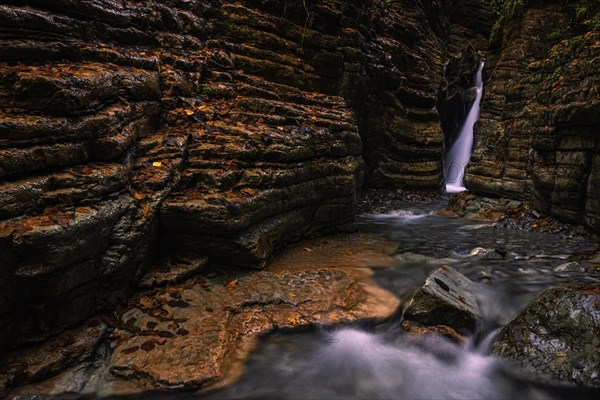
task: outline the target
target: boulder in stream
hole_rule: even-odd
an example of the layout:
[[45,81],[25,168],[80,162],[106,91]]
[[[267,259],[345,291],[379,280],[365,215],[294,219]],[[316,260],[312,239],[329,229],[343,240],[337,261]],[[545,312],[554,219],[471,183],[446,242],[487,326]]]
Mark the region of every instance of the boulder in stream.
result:
[[551,288],[544,291],[501,331],[492,346],[492,354],[518,362],[526,368],[561,380],[589,386],[600,386],[600,284],[587,284],[585,285],[568,285]]
[[414,321],[429,325],[445,325],[461,333],[473,332],[476,327],[479,314],[479,309],[475,298],[470,292],[470,286],[474,283],[455,270],[447,266],[442,266],[430,274],[423,285],[415,294],[404,312],[404,319]]

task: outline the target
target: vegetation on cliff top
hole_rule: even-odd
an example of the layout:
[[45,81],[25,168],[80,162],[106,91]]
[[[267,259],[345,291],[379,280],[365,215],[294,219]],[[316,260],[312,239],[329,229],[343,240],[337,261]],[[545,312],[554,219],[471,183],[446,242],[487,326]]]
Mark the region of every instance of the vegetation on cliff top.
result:
[[[537,2],[541,5],[563,4],[570,15],[570,19],[563,25],[550,32],[547,39],[555,42],[576,36],[593,29],[600,29],[600,3],[596,0],[556,0],[552,1]],[[501,45],[502,35],[502,30],[506,22],[523,12],[528,5],[534,6],[535,0],[491,0],[492,9],[497,18],[496,22],[490,35],[489,46],[494,47]]]
[[565,10],[568,15],[564,23],[558,26],[550,26],[544,41],[552,45],[546,58],[542,69],[537,71],[536,74],[543,73],[547,82],[556,82],[562,75],[566,64],[571,61],[579,49],[586,44],[586,32],[600,28],[600,3],[596,0],[557,0],[542,2],[534,0],[491,0],[492,7],[497,19],[490,35],[489,44],[490,48],[502,46],[503,29],[508,21],[518,16],[529,6],[543,7],[549,5],[563,5]]

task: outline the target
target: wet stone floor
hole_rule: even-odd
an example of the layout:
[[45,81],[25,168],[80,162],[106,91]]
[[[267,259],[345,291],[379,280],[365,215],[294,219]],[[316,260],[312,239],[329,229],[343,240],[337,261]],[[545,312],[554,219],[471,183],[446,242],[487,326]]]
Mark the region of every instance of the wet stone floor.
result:
[[[157,274],[150,279],[158,286],[140,292],[116,312],[100,316],[81,327],[49,342],[43,349],[25,350],[9,358],[1,373],[6,387],[15,386],[10,395],[28,399],[34,393],[70,398],[142,393],[147,397],[182,398],[181,392],[213,399],[236,398],[382,398],[541,398],[597,398],[597,390],[560,384],[523,371],[489,354],[490,344],[496,333],[544,289],[562,283],[600,283],[600,260],[597,243],[575,229],[554,234],[503,223],[503,212],[478,214],[480,220],[461,218],[448,204],[448,198],[413,196],[391,203],[386,199],[375,199],[358,218],[358,233],[315,238],[289,246],[265,271],[241,271],[212,267],[190,277],[182,273],[179,283],[162,282]],[[458,341],[436,334],[407,332],[400,310],[430,272],[445,264],[471,279],[481,315],[476,333]],[[197,268],[200,261],[188,260],[187,264]],[[506,203],[513,211],[524,205]]]

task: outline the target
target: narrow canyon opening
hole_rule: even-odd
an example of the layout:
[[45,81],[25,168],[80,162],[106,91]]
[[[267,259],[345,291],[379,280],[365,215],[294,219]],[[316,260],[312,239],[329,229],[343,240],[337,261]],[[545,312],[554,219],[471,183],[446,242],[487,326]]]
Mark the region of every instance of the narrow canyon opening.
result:
[[472,46],[468,46],[460,56],[451,60],[444,67],[444,72],[437,105],[440,117],[444,139],[443,170],[444,174],[444,188],[447,193],[458,193],[466,190],[464,183],[466,167],[469,162],[473,146],[473,128],[479,117],[481,100],[483,91],[483,81],[482,74],[485,61]]

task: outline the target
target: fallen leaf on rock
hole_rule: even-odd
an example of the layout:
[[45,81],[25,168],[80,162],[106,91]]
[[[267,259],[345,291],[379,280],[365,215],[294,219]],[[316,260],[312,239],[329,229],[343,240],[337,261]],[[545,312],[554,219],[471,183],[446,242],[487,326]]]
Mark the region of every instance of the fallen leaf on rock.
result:
[[235,279],[226,284],[225,287],[228,291],[232,291],[236,289],[238,283],[238,279]]
[[146,308],[150,308],[154,306],[154,301],[150,298],[146,296],[144,296],[140,298],[139,303],[142,306]]
[[244,194],[249,195],[247,196],[252,196],[256,195],[256,190],[248,187],[246,187],[239,190]]
[[170,300],[169,299],[168,304],[170,307],[179,308],[185,308],[189,307],[189,303],[183,300],[179,299],[177,300]]
[[185,336],[189,334],[189,331],[188,330],[184,328],[181,328],[177,330],[177,334],[180,335]]
[[5,238],[11,236],[12,234],[15,230],[13,227],[6,225],[0,225],[0,238]]
[[151,315],[155,317],[160,317],[161,315],[161,309],[156,309],[151,311]]
[[185,110],[184,110],[186,114],[187,115],[189,116],[194,114],[194,111],[192,110],[187,109]]
[[130,354],[136,352],[139,348],[139,346],[132,346],[134,347],[127,348],[122,350],[121,353],[126,354]]
[[133,195],[134,198],[139,201],[143,200],[146,196],[144,194],[137,192],[136,191]]
[[125,334],[121,332],[112,332],[106,336],[109,340],[118,340],[120,341],[124,339],[125,338]]
[[159,161],[154,161],[156,162],[152,162],[152,166],[155,167],[159,167],[163,164]]
[[149,341],[145,341],[141,346],[141,350],[142,349],[147,352],[153,350],[155,346],[155,342],[151,340],[147,340]]
[[148,204],[144,204],[142,207],[143,214],[145,217],[149,217],[153,212],[152,207]]
[[313,250],[307,247],[306,246],[303,250],[309,253],[312,253],[313,251]]
[[160,309],[160,317],[164,319],[171,319],[174,317],[174,313],[172,309]]

